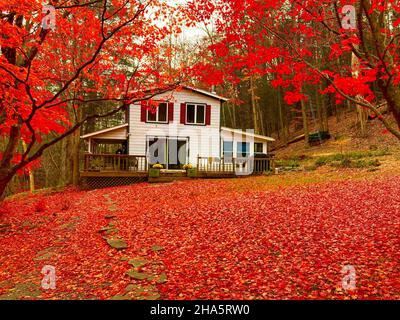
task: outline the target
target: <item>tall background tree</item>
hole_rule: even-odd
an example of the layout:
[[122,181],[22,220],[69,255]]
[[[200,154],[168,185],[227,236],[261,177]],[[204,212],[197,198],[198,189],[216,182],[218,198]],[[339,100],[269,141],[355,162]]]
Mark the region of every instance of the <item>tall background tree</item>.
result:
[[[278,134],[287,140],[288,122],[298,121],[300,125],[294,125],[307,136],[309,131],[310,115],[318,121],[320,130],[327,131],[327,116],[333,113],[340,122],[341,111],[351,108],[358,111],[358,122],[361,136],[366,134],[366,120],[369,114],[374,114],[394,137],[400,138],[399,97],[399,82],[400,6],[396,0],[366,0],[338,1],[326,0],[320,1],[308,0],[300,1],[292,0],[200,1],[191,1],[189,9],[200,23],[212,24],[216,35],[203,52],[204,56],[209,58],[200,66],[202,80],[207,86],[218,85],[224,88],[228,82],[237,84],[238,100],[250,107],[254,130],[264,133],[271,131],[266,114],[279,126]],[[262,94],[274,89],[276,112],[269,113],[269,108],[264,106]]]

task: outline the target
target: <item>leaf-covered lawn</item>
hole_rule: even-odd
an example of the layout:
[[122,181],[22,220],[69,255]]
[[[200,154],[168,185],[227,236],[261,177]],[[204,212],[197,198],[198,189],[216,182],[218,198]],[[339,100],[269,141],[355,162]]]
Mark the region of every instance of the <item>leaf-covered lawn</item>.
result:
[[[274,299],[319,299],[323,298],[400,299],[400,176],[365,180],[351,180],[311,183],[305,185],[281,186],[268,185],[269,177],[219,181],[201,180],[162,185],[139,184],[134,186],[86,192],[72,190],[45,196],[33,196],[24,199],[7,201],[1,210],[0,225],[0,299],[36,298],[41,299]],[[57,278],[55,290],[41,290],[42,268],[46,265],[55,266]],[[357,290],[345,291],[342,287],[342,268],[347,265],[355,266]]]

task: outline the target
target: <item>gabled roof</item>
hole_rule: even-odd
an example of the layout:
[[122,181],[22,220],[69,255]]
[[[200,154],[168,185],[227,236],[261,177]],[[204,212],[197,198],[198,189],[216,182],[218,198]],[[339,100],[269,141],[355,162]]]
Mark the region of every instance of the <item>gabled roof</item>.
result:
[[221,130],[224,131],[235,134],[247,136],[255,138],[266,141],[274,142],[276,140],[273,138],[261,135],[251,133],[238,129],[234,129],[225,127],[221,127]]
[[107,133],[118,130],[122,129],[129,126],[127,125],[129,124],[125,124],[110,128],[109,128],[95,132],[81,136],[81,139],[85,139],[100,135],[106,133]]
[[200,94],[205,95],[212,98],[219,100],[223,102],[227,102],[229,99],[218,95],[215,93],[209,92],[205,90],[199,89],[194,87],[183,85],[184,86],[180,86],[184,89],[199,93]]

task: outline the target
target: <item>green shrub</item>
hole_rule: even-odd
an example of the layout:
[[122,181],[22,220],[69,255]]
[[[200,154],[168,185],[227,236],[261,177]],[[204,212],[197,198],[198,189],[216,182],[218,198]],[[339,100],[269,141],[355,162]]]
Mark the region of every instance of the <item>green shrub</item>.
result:
[[303,168],[307,171],[315,171],[319,168],[318,167],[317,165],[308,165],[310,166],[306,166]]
[[353,164],[352,160],[349,158],[344,158],[340,161],[339,165],[340,167],[345,168],[351,168]]
[[370,160],[362,160],[364,159],[358,160],[352,160],[349,158],[345,158],[340,161],[336,161],[331,163],[331,165],[335,167],[346,168],[375,168],[375,169],[381,165],[381,164],[378,159]]
[[382,165],[378,159],[373,159],[375,160],[359,160],[354,162],[353,166],[356,168],[376,168]]
[[345,153],[340,153],[327,156],[320,157],[316,160],[315,165],[319,166],[323,166],[329,164],[334,164],[334,166],[341,166],[341,165],[345,166],[349,165],[349,160],[358,160],[366,158],[378,157],[387,155],[391,155],[388,150],[379,150],[375,151],[357,151]]
[[276,163],[277,166],[282,167],[296,168],[300,167],[300,164],[298,160],[287,160],[283,159],[281,160],[277,160]]
[[315,163],[315,166],[320,167],[326,165],[328,161],[326,158],[322,157],[320,158],[318,158]]

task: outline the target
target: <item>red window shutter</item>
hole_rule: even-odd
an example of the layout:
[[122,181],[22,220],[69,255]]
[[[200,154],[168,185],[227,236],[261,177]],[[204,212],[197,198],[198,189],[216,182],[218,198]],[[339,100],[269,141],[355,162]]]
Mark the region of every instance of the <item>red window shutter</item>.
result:
[[211,123],[211,105],[207,105],[206,108],[206,125],[210,125]]
[[174,121],[174,103],[168,103],[168,122],[171,123]]
[[181,106],[180,121],[181,124],[186,124],[186,103],[182,103]]
[[141,122],[146,122],[147,120],[147,101],[142,101],[141,104]]

